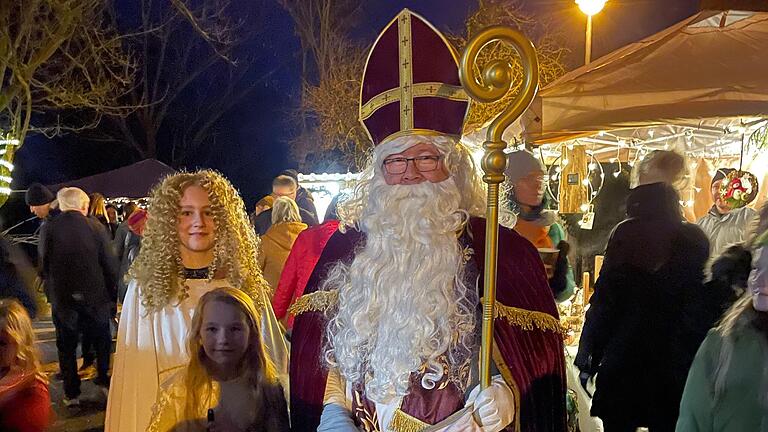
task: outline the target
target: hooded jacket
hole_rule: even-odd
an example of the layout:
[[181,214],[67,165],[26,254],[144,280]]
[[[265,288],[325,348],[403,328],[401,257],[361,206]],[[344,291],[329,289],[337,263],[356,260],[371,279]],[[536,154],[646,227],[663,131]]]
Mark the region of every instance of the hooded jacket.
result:
[[266,280],[269,284],[273,293],[277,286],[285,263],[296,239],[301,232],[307,229],[307,225],[301,222],[285,222],[273,225],[268,229],[265,235],[261,237],[261,251],[259,255],[259,266]]

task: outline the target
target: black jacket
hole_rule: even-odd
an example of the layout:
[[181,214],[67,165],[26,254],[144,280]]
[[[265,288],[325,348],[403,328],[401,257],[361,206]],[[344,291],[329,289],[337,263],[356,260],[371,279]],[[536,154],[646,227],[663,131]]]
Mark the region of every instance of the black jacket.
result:
[[312,197],[308,190],[300,186],[297,190],[296,198],[296,202],[299,208],[305,210],[313,216],[315,220],[318,220],[317,210]]
[[680,400],[690,364],[703,338],[697,323],[703,313],[695,299],[703,295],[704,267],[710,251],[706,235],[695,225],[684,222],[679,208],[677,192],[665,184],[657,183],[633,189],[627,201],[628,217],[615,228],[608,243],[604,262],[586,318],[575,363],[583,373],[597,374],[596,389],[592,405],[592,415],[633,422],[638,426],[675,425]]
[[42,274],[46,291],[53,306],[67,306],[77,302],[85,302],[92,305],[99,305],[115,302],[118,265],[110,244],[109,234],[104,226],[96,220],[74,211],[66,211],[45,225],[40,235],[40,247],[42,255]]

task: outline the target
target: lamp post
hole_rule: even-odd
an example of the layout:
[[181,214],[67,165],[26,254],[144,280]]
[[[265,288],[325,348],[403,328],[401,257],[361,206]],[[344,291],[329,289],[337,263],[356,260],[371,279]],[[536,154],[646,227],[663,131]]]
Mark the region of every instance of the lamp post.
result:
[[586,33],[585,52],[585,65],[590,63],[591,59],[592,37],[592,16],[600,12],[603,8],[607,0],[577,0],[575,1],[579,8],[587,17]]

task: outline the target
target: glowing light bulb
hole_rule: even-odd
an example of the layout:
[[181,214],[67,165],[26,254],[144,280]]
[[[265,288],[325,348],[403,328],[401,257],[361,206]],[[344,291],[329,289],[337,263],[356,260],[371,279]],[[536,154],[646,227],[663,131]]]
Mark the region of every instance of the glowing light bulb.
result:
[[593,163],[590,163],[588,166],[589,170],[596,170],[597,168],[597,164]]
[[590,183],[589,179],[584,178],[586,179],[582,180],[582,184],[585,186],[589,186],[590,184]]
[[562,160],[562,166],[567,166],[569,163],[569,158],[568,160],[567,158]]
[[589,209],[589,205],[585,203],[580,206],[580,210],[584,213],[586,213]]

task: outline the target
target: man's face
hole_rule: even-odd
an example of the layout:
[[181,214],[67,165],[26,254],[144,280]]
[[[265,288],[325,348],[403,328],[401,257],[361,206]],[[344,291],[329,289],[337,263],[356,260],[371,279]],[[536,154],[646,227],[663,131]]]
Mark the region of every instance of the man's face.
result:
[[192,253],[204,253],[212,250],[215,244],[214,236],[216,228],[207,191],[201,187],[196,185],[189,187],[185,190],[180,202],[180,209],[177,228],[181,247]]
[[29,207],[31,213],[35,214],[38,218],[43,219],[47,217],[50,211],[50,204],[42,204],[44,205],[34,206],[30,205]]
[[545,173],[540,171],[535,171],[520,179],[514,183],[514,191],[517,201],[521,204],[533,207],[535,207],[541,204],[544,195],[545,187]]
[[722,215],[731,211],[730,206],[721,198],[720,193],[720,189],[724,180],[722,179],[713,183],[711,187],[711,196],[713,200],[715,207]]
[[390,155],[385,158],[382,164],[385,182],[389,185],[415,185],[428,181],[432,183],[439,183],[449,178],[449,173],[444,163],[442,154],[434,144],[423,142],[412,146],[400,153]]
[[272,194],[275,199],[281,197],[286,197],[290,198],[295,201],[296,197],[297,189],[291,186],[273,186],[273,190]]

